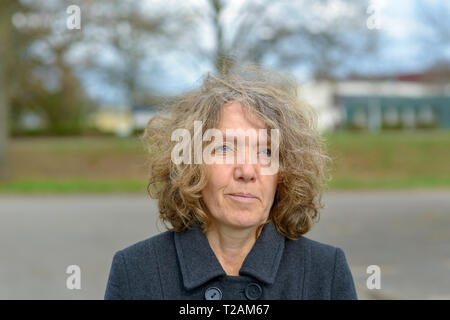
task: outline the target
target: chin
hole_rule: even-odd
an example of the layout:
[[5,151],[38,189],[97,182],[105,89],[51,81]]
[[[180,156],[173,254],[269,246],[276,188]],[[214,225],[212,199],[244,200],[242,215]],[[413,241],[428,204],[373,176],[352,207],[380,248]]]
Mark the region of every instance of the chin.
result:
[[264,220],[262,217],[258,217],[254,216],[255,217],[251,217],[247,216],[239,216],[230,218],[227,222],[230,225],[237,228],[255,228],[261,224]]

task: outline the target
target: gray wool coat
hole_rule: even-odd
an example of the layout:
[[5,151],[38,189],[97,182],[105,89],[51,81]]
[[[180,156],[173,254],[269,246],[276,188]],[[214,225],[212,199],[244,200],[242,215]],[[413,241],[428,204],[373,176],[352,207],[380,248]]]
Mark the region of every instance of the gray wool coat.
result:
[[342,249],[318,242],[302,236],[297,240],[291,240],[279,234],[273,224],[269,223],[265,225],[254,246],[244,261],[238,276],[227,276],[212,250],[206,237],[197,223],[184,232],[179,233],[168,231],[139,242],[116,252],[113,258],[104,299],[162,299],[229,300],[284,299],[288,300],[307,299],[357,299],[353,278]]

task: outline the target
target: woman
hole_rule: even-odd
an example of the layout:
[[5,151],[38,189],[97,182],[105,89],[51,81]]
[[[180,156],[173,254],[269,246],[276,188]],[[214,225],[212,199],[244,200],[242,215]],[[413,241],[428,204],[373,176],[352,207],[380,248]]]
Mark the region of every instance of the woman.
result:
[[221,77],[208,75],[199,88],[184,95],[173,104],[170,115],[155,117],[148,124],[142,140],[148,145],[150,170],[149,195],[158,200],[160,217],[169,230],[119,251],[114,256],[104,299],[356,299],[356,293],[351,273],[342,249],[304,238],[318,218],[321,194],[325,186],[328,159],[316,127],[316,118],[312,108],[298,100],[295,82],[278,74],[255,67],[241,67]]

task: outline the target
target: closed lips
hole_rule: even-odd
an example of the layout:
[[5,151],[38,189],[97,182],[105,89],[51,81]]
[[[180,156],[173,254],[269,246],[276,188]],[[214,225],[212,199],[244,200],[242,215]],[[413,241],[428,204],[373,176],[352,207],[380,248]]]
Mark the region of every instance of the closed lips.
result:
[[245,193],[233,193],[229,195],[240,197],[249,198],[257,198],[255,199],[259,198],[255,196],[256,195]]

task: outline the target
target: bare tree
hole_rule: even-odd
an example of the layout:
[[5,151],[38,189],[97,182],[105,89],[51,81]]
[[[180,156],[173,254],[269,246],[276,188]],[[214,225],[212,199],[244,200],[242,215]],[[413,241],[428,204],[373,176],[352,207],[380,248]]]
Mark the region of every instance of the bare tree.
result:
[[[10,176],[9,171],[7,159],[8,141],[9,122],[8,121],[8,104],[7,100],[5,96],[4,74],[3,69],[0,62],[0,180],[5,180]],[[1,55],[0,58],[1,61]]]
[[8,72],[8,99],[11,106],[11,117],[19,118],[23,112],[33,111],[39,113],[47,122],[49,130],[54,133],[68,132],[67,130],[79,131],[83,120],[79,119],[87,100],[82,89],[79,81],[74,75],[70,66],[64,57],[71,45],[80,39],[80,33],[75,30],[68,30],[66,26],[66,8],[63,3],[59,5],[51,4],[41,1],[34,1],[17,5],[4,17],[9,26],[8,33],[9,38],[8,45],[8,61],[6,65]]
[[[194,14],[198,22],[206,28],[212,29],[214,49],[210,50],[201,47],[191,51],[195,54],[200,53],[200,59],[207,59],[211,61],[217,71],[226,72],[233,60],[261,63],[267,58],[280,67],[289,67],[295,65],[307,66],[317,75],[330,75],[346,64],[350,64],[355,57],[362,57],[376,50],[377,37],[376,33],[367,29],[366,24],[367,16],[366,11],[368,2],[360,0],[296,0],[288,1],[252,0],[242,1],[238,8],[236,2],[217,0],[207,0],[208,8],[197,8]],[[201,46],[198,41],[191,41],[192,46]],[[193,37],[198,37],[198,28]],[[231,2],[234,8],[229,8]],[[230,61],[227,57],[234,57]]]
[[6,0],[1,3],[0,8],[0,180],[6,180],[11,177],[11,173],[8,159],[9,133],[9,119],[10,97],[10,87],[8,83],[14,75],[11,71],[10,66],[14,61],[14,57],[15,47],[12,41],[12,36],[13,32],[11,22],[11,14],[20,6],[14,1]]
[[[60,85],[64,92],[63,97],[68,97],[67,108],[71,105],[76,106],[81,103],[68,93],[78,92],[81,97],[83,93],[76,81],[90,75],[95,77],[99,86],[110,87],[115,91],[123,92],[127,104],[133,104],[137,102],[139,93],[152,91],[152,84],[148,76],[152,74],[151,68],[157,65],[153,58],[159,53],[157,49],[167,51],[178,35],[183,34],[179,31],[184,28],[183,15],[178,14],[176,20],[162,7],[156,10],[143,9],[144,1],[136,0],[82,0],[72,1],[81,8],[81,30],[67,30],[65,23],[67,2],[48,2],[41,0],[30,3],[29,7],[33,12],[42,13],[51,23],[46,27],[49,32],[35,38],[41,45],[43,51],[48,53],[43,60],[53,57],[52,64],[43,63],[46,68],[56,69],[59,75]],[[58,109],[48,109],[50,117],[68,116],[67,112],[58,112]],[[75,79],[73,75],[78,75],[80,79]]]
[[[183,36],[181,31],[185,26],[184,14],[178,14],[174,16],[162,8],[151,10],[142,8],[144,2],[139,0],[85,0],[80,3],[84,17],[83,35],[82,39],[83,45],[87,48],[86,53],[75,66],[82,72],[97,73],[106,84],[124,92],[125,98],[128,105],[136,104],[143,92],[154,91],[150,76],[157,66],[155,57],[170,50],[178,37]],[[113,57],[112,61],[105,62],[101,58],[104,52]]]

